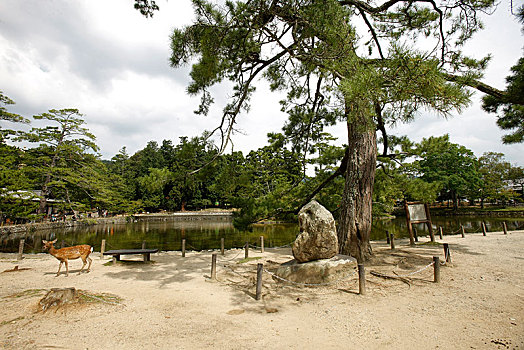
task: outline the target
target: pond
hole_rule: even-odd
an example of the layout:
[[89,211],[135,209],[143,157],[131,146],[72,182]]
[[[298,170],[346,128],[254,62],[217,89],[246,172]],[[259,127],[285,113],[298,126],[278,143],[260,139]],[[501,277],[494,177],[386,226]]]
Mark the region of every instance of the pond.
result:
[[[181,240],[186,238],[186,250],[198,250],[219,249],[221,238],[224,238],[226,249],[243,247],[247,241],[253,246],[260,246],[260,236],[264,236],[264,247],[276,247],[285,246],[293,242],[299,230],[297,224],[268,224],[254,225],[252,232],[241,232],[233,228],[232,223],[225,221],[153,221],[141,220],[136,222],[124,224],[109,224],[79,227],[49,231],[39,231],[26,236],[25,253],[37,253],[42,251],[41,239],[51,240],[56,239],[58,248],[63,240],[65,246],[80,244],[88,244],[93,246],[96,251],[100,251],[101,241],[106,239],[106,250],[113,249],[121,249],[140,248],[145,240],[147,248],[157,248],[161,250],[181,250]],[[444,234],[456,234],[460,232],[460,225],[464,226],[466,234],[481,232],[481,223],[485,221],[488,231],[502,231],[502,223],[506,222],[509,231],[524,228],[524,218],[461,217],[433,217],[433,226],[437,235],[436,227],[442,226]],[[375,220],[371,236],[372,240],[384,240],[386,236],[386,230],[394,234],[396,238],[408,237],[405,218],[401,217],[395,219],[385,220]],[[18,252],[18,239],[14,240],[3,239],[0,245],[0,252]],[[418,224],[413,226],[417,229],[419,237],[428,235],[426,224]]]

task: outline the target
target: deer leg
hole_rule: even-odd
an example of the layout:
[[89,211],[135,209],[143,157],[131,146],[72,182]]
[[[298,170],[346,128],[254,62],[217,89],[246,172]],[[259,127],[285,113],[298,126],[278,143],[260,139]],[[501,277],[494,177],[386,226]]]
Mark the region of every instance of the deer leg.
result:
[[86,264],[87,263],[85,258],[83,257],[81,257],[83,263],[82,267],[79,272],[80,275],[83,270]]
[[66,270],[66,278],[68,275],[68,260],[67,259],[63,262],[65,262]]
[[62,266],[63,262],[64,261],[60,261],[58,271],[56,275],[57,276],[59,276],[60,270]]
[[87,257],[87,260],[89,260],[89,264],[87,270],[87,272],[90,272],[91,262],[92,264],[92,259],[89,257]]

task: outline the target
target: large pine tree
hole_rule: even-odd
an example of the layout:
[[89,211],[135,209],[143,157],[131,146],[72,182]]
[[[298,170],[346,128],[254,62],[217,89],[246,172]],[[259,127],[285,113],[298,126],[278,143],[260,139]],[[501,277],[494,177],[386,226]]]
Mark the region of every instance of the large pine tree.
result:
[[377,129],[387,138],[385,126],[389,123],[412,119],[420,109],[429,109],[445,115],[462,108],[469,102],[470,92],[468,86],[496,96],[505,94],[478,81],[487,63],[487,58],[477,60],[462,55],[461,47],[481,26],[477,13],[491,10],[495,2],[491,0],[451,1],[422,0],[369,2],[357,0],[264,0],[228,1],[222,6],[203,0],[193,0],[196,18],[192,25],[174,31],[171,44],[172,52],[171,63],[174,68],[192,63],[191,78],[188,93],[202,95],[200,113],[207,113],[213,100],[209,88],[226,80],[235,84],[229,102],[224,106],[221,123],[216,131],[222,135],[221,151],[225,148],[231,136],[236,119],[247,107],[258,77],[265,77],[273,90],[284,91],[288,95],[281,105],[290,116],[287,135],[296,148],[306,153],[325,126],[342,120],[347,127],[347,150],[340,171],[346,177],[338,227],[340,252],[354,256],[360,261],[366,260],[372,253],[370,244],[372,192],[377,158]]

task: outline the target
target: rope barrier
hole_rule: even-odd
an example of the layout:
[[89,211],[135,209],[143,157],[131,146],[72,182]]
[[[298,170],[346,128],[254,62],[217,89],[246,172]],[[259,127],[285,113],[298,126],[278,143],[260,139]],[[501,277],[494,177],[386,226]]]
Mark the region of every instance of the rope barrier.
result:
[[267,247],[264,249],[275,249],[284,248],[291,247],[294,241],[292,242],[291,242],[285,245],[273,247]]
[[[427,265],[423,267],[418,270],[412,272],[405,275],[399,275],[395,273],[396,277],[400,277],[405,278],[409,277],[413,275],[421,272],[427,269],[431,266],[435,264],[434,263],[433,261]],[[443,265],[442,262],[441,265]]]
[[24,246],[30,247],[30,248],[34,249],[36,248],[32,245],[31,245],[28,243],[24,241]]
[[239,250],[239,251],[234,257],[225,259],[226,258],[220,258],[220,255],[219,258],[221,262],[234,260],[235,259],[242,253],[242,250]]
[[115,247],[110,244],[106,241],[106,246],[112,249],[115,249]]
[[327,283],[302,283],[289,280],[279,276],[274,273],[271,272],[266,269],[263,269],[264,272],[279,280],[296,285],[305,286],[326,286],[333,285],[354,275],[357,271],[355,270],[351,273],[342,277],[338,280]]
[[200,250],[190,244],[186,242],[186,247],[190,248],[196,251],[198,251]]
[[239,273],[232,268],[232,267],[228,265],[224,265],[224,267],[226,267],[230,269],[231,271],[244,279],[248,279],[249,277],[244,276]]

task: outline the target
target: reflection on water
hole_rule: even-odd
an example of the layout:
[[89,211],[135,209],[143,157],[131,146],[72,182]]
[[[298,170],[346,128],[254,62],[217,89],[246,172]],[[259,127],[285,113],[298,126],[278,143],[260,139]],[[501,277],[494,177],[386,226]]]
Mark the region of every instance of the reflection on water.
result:
[[[260,236],[264,236],[264,243],[266,247],[275,247],[287,245],[294,240],[299,230],[297,224],[277,224],[255,225],[252,232],[241,232],[235,229],[230,222],[194,221],[144,221],[125,224],[111,224],[71,228],[48,231],[41,231],[25,236],[26,244],[25,253],[34,253],[41,252],[41,239],[51,240],[57,239],[55,246],[60,247],[62,240],[66,246],[80,244],[88,244],[93,246],[96,251],[100,250],[101,240],[106,239],[106,250],[115,249],[122,249],[141,248],[142,242],[146,240],[146,247],[164,250],[181,250],[181,240],[186,238],[186,249],[193,250],[219,249],[221,238],[224,238],[226,249],[243,247],[246,242],[256,246],[260,246]],[[524,218],[447,217],[433,217],[434,233],[438,234],[437,228],[442,225],[444,234],[456,234],[460,232],[460,224],[464,226],[466,233],[481,232],[481,223],[485,221],[488,231],[502,231],[502,223],[506,222],[509,231],[524,228]],[[405,218],[396,218],[391,220],[374,220],[371,240],[385,240],[385,230],[399,238],[408,236]],[[1,241],[0,252],[18,252],[18,240],[6,240]],[[415,224],[419,237],[428,235],[426,224]]]
[[[56,247],[59,247],[63,239],[65,246],[80,244],[88,244],[94,247],[95,251],[100,251],[102,239],[106,239],[106,251],[112,249],[124,249],[141,248],[144,240],[147,248],[157,248],[161,250],[181,250],[182,239],[186,239],[186,250],[197,250],[220,249],[221,238],[224,238],[225,249],[242,247],[248,242],[254,246],[260,246],[260,236],[264,236],[264,247],[274,247],[286,245],[294,240],[298,232],[298,226],[294,224],[278,224],[254,225],[252,232],[241,232],[235,229],[231,222],[217,221],[143,221],[125,224],[114,224],[79,227],[38,232],[25,237],[26,245],[25,252],[41,252],[41,239],[50,240],[57,239]],[[1,252],[18,252],[18,241],[4,240],[0,248]]]

